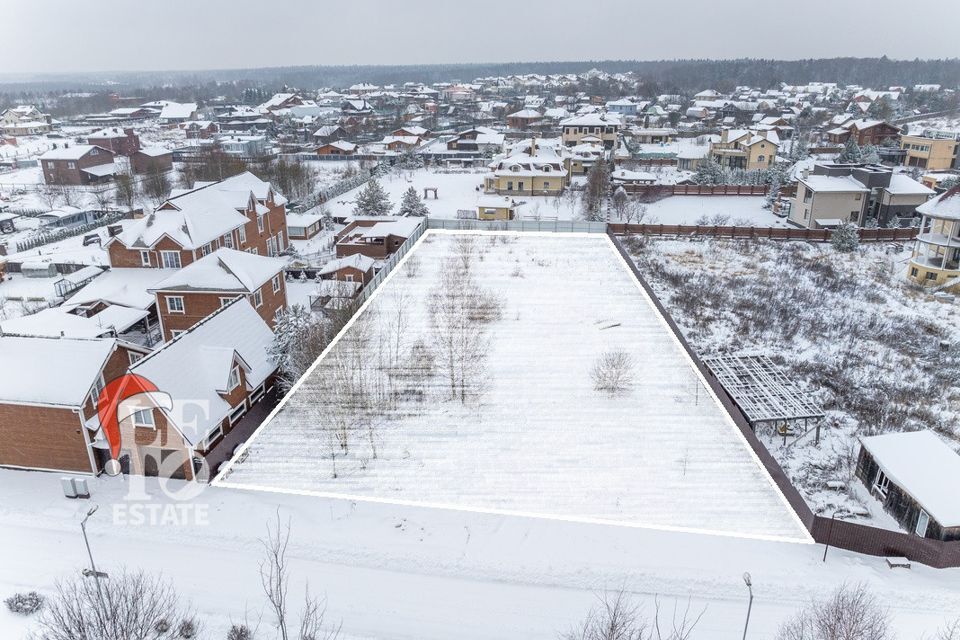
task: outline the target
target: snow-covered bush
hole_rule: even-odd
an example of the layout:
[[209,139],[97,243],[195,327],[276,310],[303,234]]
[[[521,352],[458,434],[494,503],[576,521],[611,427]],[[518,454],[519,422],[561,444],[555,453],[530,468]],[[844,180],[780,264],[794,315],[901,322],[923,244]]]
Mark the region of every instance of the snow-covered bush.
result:
[[634,364],[632,356],[627,352],[619,350],[614,350],[603,353],[594,364],[591,370],[591,378],[594,383],[594,388],[599,391],[603,391],[612,394],[621,393],[629,389],[633,382],[634,372]]
[[37,612],[43,607],[44,601],[43,596],[36,592],[32,591],[25,593],[18,593],[8,598],[4,601],[8,609],[13,613],[23,615],[31,615]]
[[253,633],[248,626],[241,624],[233,624],[227,634],[226,640],[253,640]]
[[837,251],[844,252],[850,252],[856,250],[860,243],[860,239],[858,227],[852,223],[843,223],[835,228],[831,235],[831,244]]
[[892,640],[893,636],[889,613],[867,589],[864,585],[852,586],[843,585],[827,598],[813,601],[801,610],[778,630],[776,640]]

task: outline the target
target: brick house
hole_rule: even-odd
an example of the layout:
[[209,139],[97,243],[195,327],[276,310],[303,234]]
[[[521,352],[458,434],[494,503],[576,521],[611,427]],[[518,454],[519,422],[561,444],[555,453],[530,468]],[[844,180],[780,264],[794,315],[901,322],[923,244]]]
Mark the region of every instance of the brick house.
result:
[[87,145],[94,145],[108,150],[117,155],[131,156],[141,148],[139,137],[132,128],[109,127],[93,133],[88,136],[87,141]]
[[346,257],[335,259],[326,263],[318,272],[321,278],[345,282],[356,282],[363,286],[373,279],[375,260],[363,254],[357,253]]
[[39,157],[43,173],[45,184],[80,186],[110,180],[116,172],[113,152],[94,145],[70,145],[62,147],[55,147]]
[[169,341],[239,297],[247,298],[262,320],[272,328],[279,314],[287,305],[284,275],[285,259],[257,255],[232,249],[221,248],[211,254],[196,260],[187,266],[157,283],[150,291],[154,294],[164,341]]
[[274,337],[272,331],[246,300],[238,298],[133,365],[130,371],[147,379],[172,399],[171,407],[146,406],[121,423],[121,468],[128,473],[198,480],[209,480],[215,470],[205,469],[204,458],[212,453],[245,414],[270,391],[274,383],[276,367],[267,353]]
[[134,152],[130,157],[130,164],[134,173],[139,174],[147,173],[154,170],[165,171],[170,171],[173,167],[173,154],[170,150],[160,147],[145,147]]
[[262,181],[251,173],[247,172],[215,183],[207,183],[191,190],[174,195],[152,213],[108,240],[106,244],[111,266],[135,268],[180,268],[222,247],[237,249],[260,255],[274,256],[287,248],[289,240],[286,225],[286,199],[274,190],[268,182]]
[[316,155],[353,155],[356,153],[357,145],[348,141],[340,140],[336,140],[320,145],[316,150]]
[[423,218],[415,217],[366,216],[347,218],[345,227],[335,235],[337,257],[342,258],[359,254],[381,261],[393,254],[422,224]]
[[835,144],[844,144],[852,137],[859,146],[871,145],[878,146],[887,140],[897,140],[901,131],[896,127],[880,120],[873,120],[859,119],[850,121],[837,128],[832,129],[827,132],[828,142]]
[[95,400],[106,383],[124,373],[131,363],[144,356],[148,350],[114,338],[98,338],[94,339],[33,337],[6,335],[0,337],[0,420],[3,436],[0,440],[0,466],[52,471],[98,474],[109,457],[102,448]]

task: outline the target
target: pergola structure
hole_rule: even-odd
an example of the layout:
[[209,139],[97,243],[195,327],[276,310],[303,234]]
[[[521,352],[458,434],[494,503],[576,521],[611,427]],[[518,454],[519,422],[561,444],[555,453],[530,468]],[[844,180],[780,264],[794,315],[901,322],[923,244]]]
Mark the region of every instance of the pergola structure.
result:
[[765,355],[722,355],[702,358],[702,360],[745,415],[753,429],[762,424],[774,424],[785,438],[791,424],[803,421],[804,427],[812,420],[817,426],[817,442],[819,442],[820,428],[819,422],[824,416],[822,408],[813,400],[812,396],[778,367]]

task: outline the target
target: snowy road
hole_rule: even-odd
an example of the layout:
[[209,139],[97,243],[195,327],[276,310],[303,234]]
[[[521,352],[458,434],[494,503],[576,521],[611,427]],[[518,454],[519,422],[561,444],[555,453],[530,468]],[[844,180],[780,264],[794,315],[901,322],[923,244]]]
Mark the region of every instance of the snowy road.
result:
[[[207,505],[208,525],[131,526],[112,523],[113,505],[124,505],[125,479],[96,479],[91,485],[100,510],[90,521],[91,543],[100,568],[110,571],[123,564],[165,573],[202,614],[210,638],[222,638],[228,625],[262,609],[257,573],[258,539],[277,511],[293,520],[291,553],[296,588],[307,576],[314,590],[327,592],[331,617],[342,620],[346,638],[554,638],[590,608],[597,588],[624,586],[652,608],[655,593],[667,607],[691,597],[695,607],[708,606],[696,638],[732,639],[741,637],[746,591],[740,576],[746,569],[752,573],[756,596],[750,638],[770,638],[778,623],[811,594],[822,593],[845,581],[865,581],[892,609],[901,638],[919,638],[922,632],[932,632],[948,613],[960,610],[960,570],[937,571],[919,566],[910,571],[889,571],[880,559],[832,550],[825,566],[820,560],[823,547],[722,537],[362,503],[217,488],[208,489],[188,504]],[[50,589],[56,578],[85,564],[85,552],[77,523],[89,504],[61,498],[57,475],[0,470],[0,596],[30,588]],[[0,611],[0,637],[19,638],[27,631],[23,620]],[[158,496],[156,483],[148,481],[148,492]]]

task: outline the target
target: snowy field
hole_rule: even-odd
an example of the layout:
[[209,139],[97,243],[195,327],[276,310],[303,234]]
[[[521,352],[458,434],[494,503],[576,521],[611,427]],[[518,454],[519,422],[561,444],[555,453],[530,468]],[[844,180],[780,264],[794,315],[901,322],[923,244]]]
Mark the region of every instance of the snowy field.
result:
[[[864,583],[889,610],[898,639],[929,638],[960,610],[960,569],[936,570],[915,563],[911,570],[888,570],[883,559],[830,548],[827,563],[821,562],[822,546],[483,514],[209,487],[193,497],[165,498],[156,478],[90,478],[92,500],[68,500],[61,495],[60,474],[0,470],[0,599],[32,589],[50,597],[56,580],[75,574],[89,563],[78,523],[93,502],[100,509],[86,524],[97,568],[113,576],[120,568],[139,569],[173,582],[179,595],[197,611],[205,640],[223,640],[231,624],[262,617],[258,640],[277,639],[260,585],[258,573],[267,521],[290,521],[291,613],[297,616],[306,579],[312,594],[326,596],[328,621],[343,622],[341,640],[554,640],[587,614],[600,591],[622,589],[650,615],[657,599],[667,612],[690,603],[695,613],[706,608],[692,640],[741,640],[747,596],[740,574],[750,570],[755,592],[749,638],[774,638],[777,627],[810,598],[826,595],[842,583]],[[0,636],[5,640],[26,640],[35,619],[15,615],[0,605]],[[160,524],[147,519],[138,523],[129,514],[176,508],[186,515]],[[188,484],[174,480],[167,486],[177,492]]]
[[776,216],[768,209],[764,209],[765,198],[761,196],[671,196],[655,202],[643,205],[647,210],[642,222],[649,224],[714,224],[765,227],[789,227],[785,220]]
[[[960,446],[960,391],[955,383],[960,376],[960,304],[937,302],[905,281],[909,251],[894,252],[889,244],[862,245],[856,253],[838,254],[829,244],[726,241],[691,242],[635,239],[626,241],[638,265],[695,349],[704,356],[720,353],[766,353],[812,393],[825,410],[821,441],[817,446],[813,429],[784,441],[765,428],[757,432],[815,512],[828,515],[839,509],[841,518],[868,521],[871,525],[897,530],[898,526],[854,476],[860,436],[899,431],[935,429],[956,449]],[[842,482],[842,490],[827,488],[827,481]],[[941,340],[952,347],[941,352]]]
[[[227,485],[291,490],[438,506],[805,541],[809,538],[730,420],[706,389],[688,359],[605,236],[457,234],[430,232],[390,277],[343,336],[259,432],[225,481]],[[472,279],[501,306],[479,336],[456,335],[458,340],[479,342],[479,360],[452,397],[445,366],[451,334],[429,309],[442,279],[466,259]],[[633,362],[633,385],[614,395],[595,390],[590,371],[602,353],[624,351]]]

